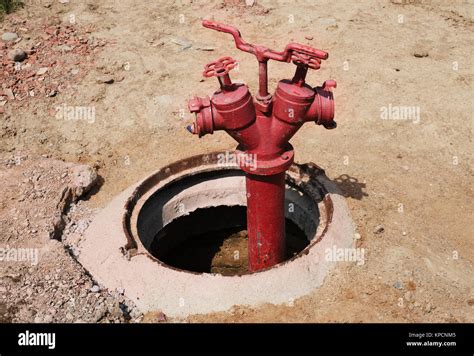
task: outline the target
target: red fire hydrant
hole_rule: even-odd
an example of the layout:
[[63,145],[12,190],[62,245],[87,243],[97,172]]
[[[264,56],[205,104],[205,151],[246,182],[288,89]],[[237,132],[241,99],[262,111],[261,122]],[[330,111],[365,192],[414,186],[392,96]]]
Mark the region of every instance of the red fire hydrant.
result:
[[[232,83],[228,72],[236,66],[236,61],[230,57],[223,57],[206,65],[203,75],[207,77],[216,76],[221,87],[209,98],[193,97],[188,104],[190,112],[196,113],[195,122],[187,128],[192,133],[201,136],[212,133],[217,130],[224,130],[238,142],[237,152],[239,165],[246,174],[248,248],[249,250],[249,270],[256,271],[270,267],[284,260],[285,256],[285,172],[293,162],[294,152],[289,140],[305,122],[312,121],[329,129],[335,128],[334,113],[334,101],[332,91],[336,86],[336,82],[332,80],[325,81],[321,87],[312,88],[304,82],[308,69],[320,69],[321,60],[328,59],[328,53],[308,46],[295,43],[288,44],[283,52],[278,52],[262,46],[246,43],[237,28],[205,20],[202,23],[204,27],[231,34],[238,49],[255,55],[259,63],[259,90],[254,101],[247,86],[243,84]],[[279,82],[273,97],[268,91],[267,63],[270,59],[283,62],[292,62],[297,66],[293,79],[284,79]]]

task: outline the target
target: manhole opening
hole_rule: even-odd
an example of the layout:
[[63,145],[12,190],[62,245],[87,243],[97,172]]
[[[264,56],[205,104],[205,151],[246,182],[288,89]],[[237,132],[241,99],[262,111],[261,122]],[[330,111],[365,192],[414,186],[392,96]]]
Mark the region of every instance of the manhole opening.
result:
[[[155,237],[148,251],[155,257],[167,265],[184,270],[203,273],[217,273],[227,276],[239,275],[248,273],[248,243],[246,225],[246,206],[218,206],[198,209],[188,215],[182,216],[177,218],[162,228]],[[286,219],[286,260],[292,258],[304,249],[309,243],[308,237],[292,220]],[[217,222],[226,222],[224,227]]]
[[[175,269],[192,273],[215,273],[228,276],[248,274],[246,219],[246,202],[245,175],[241,170],[230,168],[199,172],[175,174],[171,180],[140,197],[130,219],[130,223],[138,244],[138,252],[145,252],[165,266]],[[324,231],[327,222],[323,198],[320,190],[301,180],[297,182],[288,174],[285,190],[285,206],[287,253],[286,260],[293,260],[310,248],[309,244],[318,242]],[[320,212],[320,202],[323,210]]]

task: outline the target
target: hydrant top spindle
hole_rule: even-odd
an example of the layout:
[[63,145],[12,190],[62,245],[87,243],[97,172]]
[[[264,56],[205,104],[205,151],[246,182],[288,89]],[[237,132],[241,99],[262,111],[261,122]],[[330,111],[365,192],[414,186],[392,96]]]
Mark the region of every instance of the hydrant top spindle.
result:
[[259,63],[259,90],[256,99],[267,104],[271,100],[271,96],[268,91],[268,82],[267,63],[270,59],[283,62],[288,62],[293,61],[298,67],[303,66],[307,68],[319,69],[321,61],[328,58],[328,53],[308,46],[296,43],[289,43],[282,52],[278,52],[263,46],[250,44],[244,41],[239,30],[234,27],[207,20],[202,21],[203,26],[217,31],[231,34],[234,39],[236,47],[241,50],[255,55]]
[[[237,28],[210,21],[203,20],[204,27],[231,34],[238,49],[255,55],[259,64],[259,89],[254,101],[247,85],[230,82],[229,71],[235,67],[235,61],[229,57],[223,57],[206,65],[203,74],[206,77],[216,76],[221,86],[211,97],[195,97],[188,101],[189,110],[195,114],[195,122],[187,128],[192,133],[201,136],[212,133],[217,130],[224,130],[238,142],[237,153],[241,169],[246,173],[248,249],[249,253],[249,270],[256,271],[267,268],[285,260],[285,172],[294,161],[294,152],[289,140],[305,122],[311,121],[328,129],[335,128],[334,113],[334,99],[332,91],[336,86],[336,82],[332,80],[325,81],[323,85],[313,88],[305,82],[308,69],[320,69],[321,61],[328,58],[328,53],[308,46],[290,42],[281,53],[262,46],[250,44],[243,40]],[[269,60],[294,63],[297,67],[293,78],[280,80],[273,96],[268,91],[268,81],[267,64]]]

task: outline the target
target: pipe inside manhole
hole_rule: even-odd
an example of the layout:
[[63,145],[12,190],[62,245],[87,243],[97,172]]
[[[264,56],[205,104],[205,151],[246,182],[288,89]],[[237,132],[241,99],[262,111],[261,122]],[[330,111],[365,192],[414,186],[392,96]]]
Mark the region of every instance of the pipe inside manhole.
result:
[[[191,272],[206,273],[217,273],[228,276],[248,273],[248,261],[246,219],[245,175],[241,170],[229,168],[187,175],[164,186],[148,196],[137,211],[136,223],[137,235],[143,247],[155,258],[167,266]],[[323,197],[313,191],[312,195],[305,190],[304,186],[296,185],[288,175],[285,195],[286,241],[287,251],[285,261],[294,257],[304,250],[315,236],[320,221],[319,204]]]
[[[156,235],[148,250],[155,257],[167,265],[184,270],[203,273],[219,273],[223,275],[240,275],[248,272],[248,234],[246,228],[246,208],[241,206],[219,206],[209,208],[199,209],[189,214],[175,219],[162,228]],[[292,258],[304,249],[309,243],[308,238],[295,222],[286,218],[286,260]],[[222,221],[222,224],[216,224],[216,221]]]
[[286,173],[285,212],[289,252],[286,260],[272,267],[248,274],[246,263],[245,223],[246,205],[245,176],[236,164],[220,165],[219,156],[226,153],[218,152],[187,158],[164,167],[121,193],[109,205],[96,215],[86,231],[80,247],[79,260],[99,283],[112,290],[120,288],[143,312],[159,310],[170,316],[183,317],[190,314],[205,313],[228,310],[235,305],[257,306],[263,303],[279,304],[288,302],[309,293],[320,286],[334,262],[326,258],[329,249],[354,247],[354,229],[344,198],[320,168],[313,164],[299,165],[294,163]]

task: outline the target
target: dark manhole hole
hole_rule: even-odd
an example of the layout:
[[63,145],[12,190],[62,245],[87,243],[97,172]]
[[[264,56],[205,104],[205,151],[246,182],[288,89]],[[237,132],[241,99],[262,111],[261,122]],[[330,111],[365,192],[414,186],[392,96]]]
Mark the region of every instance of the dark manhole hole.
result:
[[[198,209],[188,215],[182,216],[177,218],[162,228],[155,237],[149,249],[150,253],[164,263],[173,267],[194,272],[209,273],[217,273],[228,276],[237,275],[248,273],[247,235],[246,224],[246,206],[220,206]],[[286,218],[286,260],[293,257],[304,249],[309,243],[307,236],[292,220]],[[222,227],[222,223],[219,224],[215,222],[225,222],[226,227]]]

